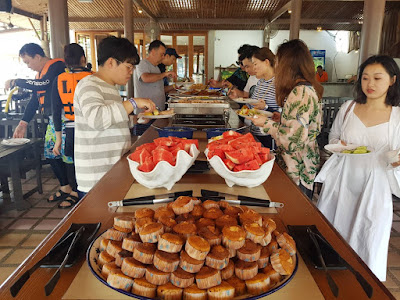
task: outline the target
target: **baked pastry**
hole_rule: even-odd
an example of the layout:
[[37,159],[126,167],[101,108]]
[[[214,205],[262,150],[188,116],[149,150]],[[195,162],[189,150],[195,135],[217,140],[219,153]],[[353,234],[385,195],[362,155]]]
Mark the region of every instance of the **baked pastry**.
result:
[[186,213],[184,214],[178,215],[175,219],[178,224],[182,222],[187,222],[192,223],[194,224],[196,220],[194,216],[190,214]]
[[201,205],[195,205],[193,209],[190,214],[196,219],[198,219],[202,217],[205,210],[205,208]]
[[207,200],[205,201],[204,201],[202,205],[203,205],[203,207],[207,210],[213,207],[215,208],[219,208],[220,207],[218,203],[215,201],[211,200]]
[[222,241],[225,246],[230,249],[237,249],[241,248],[244,245],[245,241],[246,232],[239,226],[230,226],[228,227],[224,227],[222,231]]
[[171,206],[175,214],[178,215],[191,212],[193,210],[194,206],[194,202],[192,201],[192,197],[186,196],[180,196],[173,202]]
[[178,224],[173,227],[173,231],[181,236],[186,240],[189,236],[197,234],[196,233],[196,229],[197,231],[196,225],[188,222],[183,222]]
[[233,206],[229,206],[224,209],[224,214],[232,216],[236,218],[240,217],[239,216],[239,213],[243,212],[242,211],[239,207]]
[[163,251],[172,253],[176,253],[180,252],[184,243],[184,242],[183,238],[176,234],[169,233],[165,233],[161,235],[160,236],[158,240],[158,249]]
[[208,209],[203,213],[203,217],[206,218],[215,220],[223,216],[223,214],[222,210],[218,207],[212,207]]
[[253,222],[254,223],[246,223],[244,226],[244,228],[246,232],[246,238],[250,239],[251,240],[255,243],[263,244],[263,238],[264,240],[265,233],[264,229],[257,223]]
[[174,231],[172,229],[177,223],[174,218],[172,218],[165,216],[160,216],[158,220],[160,223],[164,225],[164,231],[166,232],[170,232]]
[[228,264],[229,262],[229,251],[224,247],[220,245],[217,245],[212,247],[211,251],[206,257],[206,265],[212,268],[220,270],[224,269]]
[[107,263],[102,266],[101,273],[106,280],[111,271],[115,271],[114,272],[120,269],[115,263],[116,262],[109,262],[111,263]]
[[220,271],[221,273],[221,277],[224,281],[225,280],[232,277],[234,275],[234,271],[235,269],[233,260],[229,259],[229,261],[226,267]]
[[291,275],[294,270],[295,265],[294,262],[292,258],[287,251],[283,249],[279,249],[277,252],[273,253],[270,257],[271,264],[275,271],[276,271],[281,275]]
[[179,255],[176,253],[172,253],[166,252],[159,250],[157,250],[154,255],[153,263],[156,268],[161,271],[166,272],[172,272],[176,270],[179,264],[180,258],[179,260]]
[[171,300],[181,300],[183,292],[183,289],[177,287],[170,282],[166,283],[157,287],[157,295],[160,299]]
[[261,252],[261,246],[246,238],[244,246],[237,250],[236,254],[239,259],[248,262],[254,262],[259,260]]
[[115,258],[116,258],[117,254],[121,251],[122,251],[122,242],[120,241],[110,241],[107,246],[106,250],[108,254],[109,254]]
[[185,288],[193,284],[194,282],[194,274],[184,271],[182,268],[178,267],[175,271],[171,273],[170,279],[171,283],[178,287],[183,288]]
[[153,218],[155,214],[155,211],[153,209],[149,208],[141,208],[135,211],[135,217],[136,219],[145,218]]
[[261,227],[262,225],[262,216],[258,213],[253,210],[249,209],[248,210],[244,212],[239,214],[239,218],[242,225],[246,224],[247,223],[258,223]]
[[270,283],[271,287],[280,281],[282,277],[277,271],[276,272],[272,266],[273,265],[270,265],[262,269],[262,272],[269,276],[270,280]]
[[278,249],[278,244],[276,240],[274,239],[272,239],[268,245],[267,244],[268,249],[271,254],[277,251]]
[[209,242],[210,246],[219,245],[220,245],[222,240],[222,236],[220,233],[219,229],[213,226],[206,226],[204,227],[203,227],[198,230],[198,234]]
[[245,281],[246,286],[247,290],[250,294],[257,295],[265,292],[268,291],[270,284],[270,278],[267,274],[263,273],[259,273],[252,278]]
[[205,239],[201,237],[196,235],[193,235],[189,237],[188,238],[185,245],[185,250],[189,256],[195,259],[200,260],[204,260],[210,250],[210,245]]
[[229,299],[233,299],[235,294],[235,288],[227,282],[226,281],[222,281],[219,285],[207,289],[208,299],[211,300]]
[[129,258],[133,256],[133,253],[129,251],[125,250],[123,250],[118,253],[117,254],[115,258],[115,264],[120,267],[121,267],[122,263],[125,258]]
[[111,239],[107,239],[103,238],[100,243],[99,250],[101,251],[105,251],[107,247],[110,240]]
[[183,294],[183,299],[186,300],[207,300],[208,298],[207,294],[207,290],[199,289],[196,284],[193,284],[188,287],[184,289]]
[[164,206],[160,207],[155,210],[154,219],[159,220],[160,217],[164,217],[173,218],[175,217],[175,214],[172,209]]
[[212,226],[215,227],[215,221],[211,219],[203,218],[199,218],[201,219],[198,219],[195,223],[198,230],[199,230],[204,227],[208,226]]
[[127,250],[133,252],[134,248],[136,248],[136,246],[142,243],[142,241],[138,233],[133,233],[133,234],[123,239],[122,244],[122,249]]
[[121,270],[124,274],[133,278],[140,278],[144,276],[146,270],[146,266],[132,257],[128,257],[123,260],[121,267]]
[[240,260],[238,260],[235,264],[235,274],[239,279],[243,280],[247,280],[253,278],[258,272],[258,266],[257,262],[247,262]]
[[237,251],[236,249],[227,248],[227,249],[229,252],[229,258],[232,258],[236,257]]
[[133,217],[127,216],[118,216],[114,217],[114,223],[113,227],[117,230],[123,232],[128,233],[132,232],[134,228],[135,220]]
[[230,203],[224,200],[222,200],[218,202],[219,207],[223,210],[224,210],[229,207],[231,206]]
[[219,270],[205,266],[201,268],[201,269],[196,275],[195,277],[197,286],[201,289],[207,289],[215,286],[220,284],[222,281],[221,277],[220,272]]
[[156,245],[152,243],[144,243],[139,245],[134,249],[133,256],[135,259],[145,264],[152,264],[155,251],[156,251]]
[[111,262],[115,261],[115,258],[109,254],[108,253],[107,251],[103,251],[99,254],[98,261],[98,265],[102,268],[103,265]]
[[235,287],[235,297],[240,296],[246,294],[246,286],[245,282],[234,275],[229,278],[225,280],[231,285]]
[[268,249],[268,247],[264,246],[266,247],[262,247],[260,255],[260,257],[257,262],[258,264],[259,269],[265,268],[268,264],[270,255],[270,253]]
[[296,244],[294,240],[290,235],[285,232],[281,234],[279,234],[276,238],[277,242],[281,248],[285,249],[292,257],[295,253],[296,255]]
[[150,298],[155,298],[157,286],[149,282],[144,278],[137,278],[139,279],[135,279],[132,288],[132,293],[142,296]]
[[157,243],[158,241],[159,235],[164,233],[164,228],[162,224],[160,223],[151,223],[144,226],[139,233],[141,240],[145,243]]
[[270,218],[263,216],[262,219],[262,226],[267,230],[265,231],[272,233],[275,229],[276,231],[276,224],[274,220]]
[[117,230],[113,228],[109,228],[103,235],[105,239],[113,240],[118,241],[122,241],[123,239],[124,238],[128,236],[128,233],[125,233]]
[[124,290],[125,291],[130,292],[132,288],[134,280],[130,277],[123,274],[121,270],[117,270],[115,271],[110,273],[107,278],[107,283],[111,286],[115,288]]
[[204,260],[200,260],[194,259],[187,254],[186,251],[182,250],[180,254],[180,261],[179,266],[185,271],[192,273],[196,273],[200,271],[204,264]]
[[140,232],[144,227],[145,226],[152,223],[155,223],[154,219],[153,219],[149,217],[143,217],[145,218],[138,219],[136,220],[135,225],[135,232],[140,234]]
[[155,285],[160,285],[165,284],[168,282],[169,282],[170,277],[170,273],[168,272],[164,272],[159,270],[153,265],[149,265],[146,269],[145,277],[147,281]]
[[233,226],[238,225],[237,219],[235,217],[228,215],[224,215],[219,218],[215,220],[215,223],[217,227],[221,230],[226,226]]

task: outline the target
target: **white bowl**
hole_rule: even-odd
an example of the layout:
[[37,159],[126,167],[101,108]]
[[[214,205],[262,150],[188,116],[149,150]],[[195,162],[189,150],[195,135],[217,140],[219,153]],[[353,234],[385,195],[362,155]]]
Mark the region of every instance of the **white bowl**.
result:
[[170,165],[168,162],[164,161],[159,162],[154,169],[150,172],[143,172],[138,169],[139,163],[130,159],[129,156],[127,157],[129,164],[130,170],[133,176],[137,182],[150,189],[163,187],[170,190],[176,182],[180,180],[182,177],[195,161],[200,152],[194,144],[192,144],[189,151],[190,155],[185,151],[183,150],[178,151],[177,158],[175,166]]
[[237,172],[234,172],[228,169],[222,160],[219,156],[214,156],[210,159],[208,159],[208,149],[206,149],[205,152],[207,158],[210,164],[213,168],[217,174],[224,178],[227,185],[231,187],[235,184],[239,186],[245,186],[250,188],[255,187],[261,184],[267,180],[272,170],[274,164],[275,158],[275,154],[269,154],[273,157],[268,161],[261,165],[259,169],[255,170],[245,170]]

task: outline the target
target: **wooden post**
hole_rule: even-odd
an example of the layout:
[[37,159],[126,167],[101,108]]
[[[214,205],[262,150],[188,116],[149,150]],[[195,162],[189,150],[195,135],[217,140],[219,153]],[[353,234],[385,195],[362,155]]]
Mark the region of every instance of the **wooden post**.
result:
[[194,60],[193,57],[194,53],[193,36],[191,33],[189,36],[188,51],[189,61],[188,65],[189,69],[189,77],[192,78],[193,74],[193,64]]
[[68,11],[67,1],[63,0],[48,0],[48,6],[50,25],[50,37],[51,47],[51,54],[53,58],[64,58],[64,53],[63,48],[70,43],[69,36]]
[[[125,38],[132,42],[133,45],[134,43],[133,22],[133,5],[132,0],[124,0],[124,12],[123,16],[124,24],[124,32]],[[134,96],[133,81],[133,77],[131,77],[131,78],[127,83],[127,99],[128,99]]]
[[90,38],[90,43],[91,55],[92,69],[95,73],[96,70],[97,72],[96,50],[97,52],[95,40],[95,36],[94,32],[92,32],[89,34]]
[[301,16],[302,4],[302,0],[292,0],[292,11],[290,19],[290,31],[289,40],[297,39],[299,38],[300,24]]

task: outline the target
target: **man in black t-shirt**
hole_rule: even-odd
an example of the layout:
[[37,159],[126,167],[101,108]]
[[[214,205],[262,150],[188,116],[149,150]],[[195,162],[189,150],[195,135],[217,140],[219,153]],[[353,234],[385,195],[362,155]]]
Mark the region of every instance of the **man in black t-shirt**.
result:
[[[158,66],[159,70],[160,68],[161,73],[164,73],[166,71],[166,67],[174,64],[178,58],[182,58],[183,57],[179,56],[174,48],[167,48],[165,54],[165,55],[162,61]],[[175,89],[175,87],[171,85],[172,86],[169,85],[168,78],[166,77],[165,76],[163,80],[164,84],[164,89],[165,93],[167,93]]]

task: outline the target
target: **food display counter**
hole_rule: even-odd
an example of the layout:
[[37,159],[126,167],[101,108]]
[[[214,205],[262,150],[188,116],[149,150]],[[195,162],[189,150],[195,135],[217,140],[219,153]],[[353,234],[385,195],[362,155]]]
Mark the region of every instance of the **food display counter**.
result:
[[[317,209],[301,192],[297,186],[287,177],[284,171],[276,163],[269,178],[260,186],[254,188],[238,187],[226,187],[224,179],[218,176],[212,169],[203,173],[185,174],[174,188],[190,189],[194,190],[194,197],[202,189],[218,189],[227,193],[239,193],[254,197],[269,199],[275,202],[280,202],[284,204],[284,208],[274,208],[270,211],[264,211],[279,222],[279,228],[284,231],[288,225],[315,225],[323,236],[335,249],[341,257],[345,260],[366,280],[373,290],[371,299],[395,299],[386,288],[374,275]],[[114,215],[133,212],[128,208],[120,209],[113,207],[109,208],[107,204],[111,201],[118,201],[127,198],[167,193],[166,189],[158,189],[150,190],[139,185],[133,180],[125,155],[99,182],[68,214],[3,284],[0,288],[0,299],[13,299],[9,289],[22,274],[33,266],[54,246],[69,228],[72,223],[96,223],[101,222],[100,234],[113,225]],[[53,275],[56,269],[40,268],[33,273],[19,292],[16,299],[99,299],[98,293],[95,292],[92,284],[94,276],[89,270],[84,255],[81,260],[71,267],[63,269],[59,281],[50,295],[46,297],[44,287]],[[285,293],[285,289],[296,294],[296,299],[336,299],[332,293],[324,271],[315,268],[311,262],[299,254],[299,269],[292,281],[279,291],[282,299],[295,299]],[[338,299],[369,299],[354,275],[348,269],[328,270],[338,288]],[[131,151],[141,144],[151,142],[158,137],[157,131],[150,127],[132,147]],[[206,143],[205,132],[197,131],[194,138],[199,138],[200,152],[204,151]],[[100,299],[120,299],[124,297],[110,296],[108,292],[115,292],[98,282],[105,290]],[[164,120],[158,120],[154,123],[159,127],[165,127],[169,121]],[[273,294],[265,298],[277,299],[277,295]],[[201,153],[198,159],[205,159],[204,154]],[[88,249],[79,249],[84,253]]]

